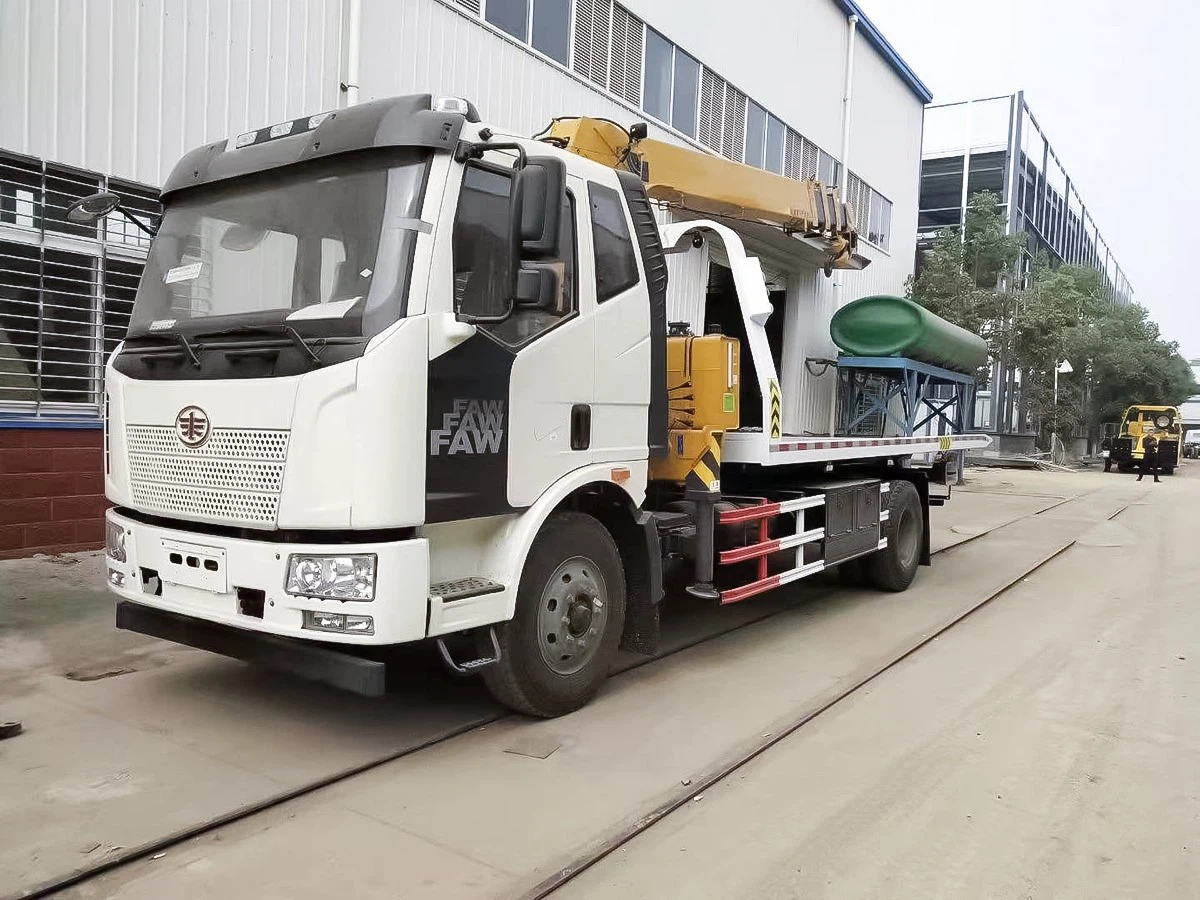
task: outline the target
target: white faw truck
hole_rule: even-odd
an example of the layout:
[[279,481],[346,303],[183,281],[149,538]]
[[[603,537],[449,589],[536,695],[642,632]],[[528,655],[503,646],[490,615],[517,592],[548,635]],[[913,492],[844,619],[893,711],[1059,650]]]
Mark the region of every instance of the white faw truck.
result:
[[[105,398],[108,587],[118,596],[117,626],[286,670],[368,695],[384,692],[385,647],[429,639],[456,672],[479,672],[498,700],[523,713],[550,717],[577,709],[596,693],[619,647],[653,653],[664,581],[677,576],[700,602],[732,602],[836,565],[885,590],[904,590],[928,556],[929,482],[944,481],[944,468],[910,466],[912,456],[987,444],[986,436],[863,438],[788,436],[780,427],[779,361],[764,329],[771,311],[761,268],[721,216],[658,227],[647,185],[669,196],[672,153],[649,163],[628,133],[611,166],[589,148],[579,121],[540,140],[497,136],[464,100],[416,95],[383,100],[274,125],[192,151],[172,171],[126,339],[107,364]],[[733,287],[717,298],[733,336],[667,327],[665,255],[702,239],[722,245]],[[829,267],[852,266],[854,232],[835,193],[813,182],[801,186],[814,206],[775,223],[829,252]],[[119,209],[115,195],[97,195],[78,202],[70,215],[83,222]],[[732,194],[748,174],[728,168]]]

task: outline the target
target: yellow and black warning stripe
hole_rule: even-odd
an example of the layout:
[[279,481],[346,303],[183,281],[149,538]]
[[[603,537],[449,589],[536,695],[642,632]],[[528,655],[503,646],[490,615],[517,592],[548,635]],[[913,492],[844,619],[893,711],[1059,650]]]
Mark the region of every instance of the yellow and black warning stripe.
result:
[[685,489],[689,491],[720,492],[720,469],[722,432],[712,431],[706,434],[704,451],[688,473],[685,480]]
[[769,379],[770,426],[769,437],[776,440],[782,436],[781,417],[781,393],[777,379]]

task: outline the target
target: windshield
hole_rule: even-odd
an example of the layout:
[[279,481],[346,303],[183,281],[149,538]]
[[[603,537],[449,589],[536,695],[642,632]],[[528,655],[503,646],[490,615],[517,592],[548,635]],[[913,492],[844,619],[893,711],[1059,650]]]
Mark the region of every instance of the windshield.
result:
[[370,336],[404,315],[412,253],[425,181],[425,156],[411,151],[381,159],[377,153],[352,160],[332,159],[258,175],[200,193],[188,194],[169,204],[149,255],[131,318],[130,336],[175,330],[195,333],[267,323],[292,324],[324,320],[323,331]]

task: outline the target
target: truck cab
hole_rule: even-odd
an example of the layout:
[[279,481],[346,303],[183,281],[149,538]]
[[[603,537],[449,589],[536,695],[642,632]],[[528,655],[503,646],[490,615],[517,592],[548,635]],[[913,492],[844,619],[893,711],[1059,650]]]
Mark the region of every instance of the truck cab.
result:
[[484,576],[518,569],[548,511],[587,484],[638,508],[646,486],[652,435],[652,391],[665,411],[665,372],[652,378],[651,282],[663,268],[655,232],[636,232],[626,194],[641,183],[549,145],[496,138],[466,102],[419,96],[392,99],[281,123],[199,148],[180,161],[163,188],[163,209],[126,337],[106,368],[105,483],[113,507],[108,516],[109,587],[126,601],[126,625],[145,627],[149,609],[252,632],[337,645],[388,645],[467,630],[511,617],[517,579]]

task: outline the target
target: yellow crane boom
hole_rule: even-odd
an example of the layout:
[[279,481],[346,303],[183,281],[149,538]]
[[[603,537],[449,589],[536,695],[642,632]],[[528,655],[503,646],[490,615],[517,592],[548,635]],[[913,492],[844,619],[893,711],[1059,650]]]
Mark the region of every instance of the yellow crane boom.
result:
[[857,254],[858,237],[853,208],[841,200],[836,189],[813,179],[800,181],[683,146],[645,137],[644,127],[634,126],[632,133],[612,121],[588,117],[565,117],[554,120],[540,138],[611,168],[624,168],[642,176],[650,197],[693,213],[763,223],[820,244],[829,255],[827,268],[860,269],[870,262]]

